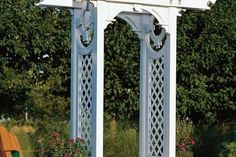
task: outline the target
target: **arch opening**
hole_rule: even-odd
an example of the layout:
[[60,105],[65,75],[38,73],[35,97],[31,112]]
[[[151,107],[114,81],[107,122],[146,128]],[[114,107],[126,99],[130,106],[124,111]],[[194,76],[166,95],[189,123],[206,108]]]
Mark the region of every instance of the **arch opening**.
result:
[[105,119],[104,144],[104,156],[125,157],[129,154],[132,156],[138,156],[139,151],[138,146],[138,137],[139,115],[140,101],[139,103],[140,91],[140,41],[138,36],[133,30],[129,24],[124,20],[120,18],[116,17],[115,19],[116,21],[109,25],[105,31],[105,52],[104,50],[105,58],[104,98],[105,112],[104,111]]

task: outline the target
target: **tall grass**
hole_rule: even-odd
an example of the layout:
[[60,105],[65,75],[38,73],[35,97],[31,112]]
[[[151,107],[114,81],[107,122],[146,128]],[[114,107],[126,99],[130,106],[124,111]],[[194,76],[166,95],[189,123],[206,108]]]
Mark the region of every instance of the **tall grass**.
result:
[[110,122],[110,126],[109,126],[105,128],[104,139],[104,157],[138,157],[138,138],[137,129],[134,127],[129,126],[125,125],[124,127],[124,122],[118,122],[114,119]]
[[[138,130],[136,126],[135,126],[130,122],[120,122],[122,121],[117,122],[114,118],[111,122],[106,122],[105,132],[104,137],[104,157],[138,157],[138,151],[139,153],[138,146],[139,142],[138,141]],[[191,121],[181,120],[178,119],[177,124],[177,148],[178,146],[177,152],[177,156],[180,157],[192,157],[193,155],[192,148],[196,143],[195,139],[192,137],[194,129],[193,125]]]
[[32,140],[30,134],[24,131],[23,129],[20,129],[16,132],[11,132],[16,135],[19,141],[23,155],[25,157],[35,157],[34,154],[34,150]]

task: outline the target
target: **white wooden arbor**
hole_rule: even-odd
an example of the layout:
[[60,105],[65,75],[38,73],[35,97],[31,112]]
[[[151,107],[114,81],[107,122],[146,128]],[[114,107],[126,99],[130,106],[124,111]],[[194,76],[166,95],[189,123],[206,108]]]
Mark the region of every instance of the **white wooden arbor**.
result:
[[[208,5],[210,2],[214,4],[216,0],[89,0],[44,0],[39,3],[40,6],[53,7],[66,7],[71,9],[72,15],[71,38],[72,55],[71,56],[72,61],[71,70],[72,74],[71,79],[71,138],[82,137],[85,141],[85,147],[92,157],[103,157],[103,118],[104,54],[104,30],[108,24],[112,22],[116,16],[121,18],[131,25],[132,29],[137,33],[140,39],[140,122],[140,150],[139,157],[175,157],[176,103],[176,39],[177,17],[181,9],[197,9],[202,10],[209,9]],[[157,32],[157,26],[160,28]]]

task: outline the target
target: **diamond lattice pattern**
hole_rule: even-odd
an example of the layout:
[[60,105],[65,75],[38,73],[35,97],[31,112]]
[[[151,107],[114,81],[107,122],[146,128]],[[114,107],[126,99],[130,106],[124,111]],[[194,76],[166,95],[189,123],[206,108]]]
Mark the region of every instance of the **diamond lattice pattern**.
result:
[[79,122],[80,124],[79,131],[81,134],[81,138],[85,141],[84,143],[85,149],[89,152],[91,152],[91,129],[92,109],[92,55],[81,55],[80,58],[79,78]]
[[164,113],[164,59],[162,56],[161,58],[155,59],[150,59],[149,62],[149,82],[149,104],[148,109],[149,117],[148,121],[149,125],[148,130],[148,141],[149,157],[163,157],[163,146],[164,140],[163,142],[164,130],[164,117],[163,119]]

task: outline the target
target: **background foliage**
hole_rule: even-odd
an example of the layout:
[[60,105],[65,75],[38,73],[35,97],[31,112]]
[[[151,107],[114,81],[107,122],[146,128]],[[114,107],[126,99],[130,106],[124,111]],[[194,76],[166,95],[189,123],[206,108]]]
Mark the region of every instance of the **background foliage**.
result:
[[105,109],[108,115],[110,114],[114,114],[113,116],[123,119],[127,118],[131,119],[135,119],[138,115],[139,107],[139,60],[139,40],[136,34],[132,30],[130,26],[124,21],[120,19],[116,19],[114,23],[109,25],[105,32]]
[[[26,112],[31,119],[41,119],[51,117],[61,117],[68,118],[69,112],[70,78],[70,15],[68,11],[60,9],[41,9],[34,5],[38,0],[20,0],[16,1],[8,0],[1,0],[0,5],[0,96],[1,103],[0,114],[6,117],[27,118]],[[233,119],[236,107],[235,102],[236,97],[235,93],[236,85],[235,67],[236,43],[236,1],[232,0],[218,0],[215,6],[210,10],[205,12],[191,11],[184,12],[178,21],[178,76],[177,101],[178,113],[183,117],[189,117],[195,122],[211,122],[223,121],[227,119]],[[139,76],[139,41],[136,35],[124,21],[117,19],[118,22],[109,25],[105,32],[105,107],[108,117],[115,116],[121,119],[128,118],[132,120],[138,120]]]
[[22,118],[26,117],[25,113],[28,112],[30,114],[30,118],[37,118],[61,116],[68,113],[68,102],[69,90],[70,44],[70,35],[69,12],[62,10],[41,9],[34,4],[39,0],[20,0],[16,1],[10,0],[2,0],[0,3],[0,82],[0,97],[1,103],[0,114],[5,116],[12,117]]
[[177,99],[178,101],[177,106],[180,115],[190,117],[196,121],[203,120],[201,121],[215,122],[219,120],[224,120],[235,117],[234,113],[236,108],[236,60],[236,12],[236,1],[232,0],[218,0],[213,8],[206,12],[189,11],[181,15],[183,15],[178,22],[178,74],[177,83],[178,87],[177,92]]

